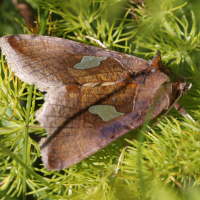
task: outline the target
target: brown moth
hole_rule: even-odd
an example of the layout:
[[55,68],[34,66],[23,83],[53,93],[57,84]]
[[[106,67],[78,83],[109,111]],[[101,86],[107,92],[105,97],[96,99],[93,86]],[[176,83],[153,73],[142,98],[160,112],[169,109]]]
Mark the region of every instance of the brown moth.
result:
[[47,94],[44,105],[36,114],[36,118],[47,131],[48,137],[41,140],[40,145],[42,157],[45,167],[50,170],[58,170],[63,169],[75,164],[106,146],[127,132],[140,126],[144,123],[148,110],[154,105],[153,110],[150,115],[150,119],[156,118],[165,110],[169,108],[178,96],[185,94],[192,85],[186,84],[183,78],[178,78],[167,68],[162,64],[159,50],[151,62],[129,55],[68,40],[54,37],[29,35],[11,35],[0,38],[0,44],[3,54],[5,55],[10,67],[21,80],[37,86],[39,90],[47,92]]

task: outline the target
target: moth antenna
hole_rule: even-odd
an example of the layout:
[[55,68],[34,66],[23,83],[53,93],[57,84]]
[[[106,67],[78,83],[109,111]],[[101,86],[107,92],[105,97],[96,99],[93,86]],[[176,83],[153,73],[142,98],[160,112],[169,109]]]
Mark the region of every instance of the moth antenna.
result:
[[[182,95],[183,97],[183,91],[181,91],[179,95],[175,101],[169,108],[163,116],[155,123],[146,131],[148,132],[158,124],[169,112],[172,108],[174,105],[175,109],[177,109],[180,114],[189,118],[191,121],[196,122],[183,107],[178,104],[177,102],[181,97]],[[183,110],[183,113],[185,114],[183,114],[178,110]]]
[[100,45],[102,48],[107,48],[102,42],[92,37],[88,36],[82,36],[85,38],[93,41]]

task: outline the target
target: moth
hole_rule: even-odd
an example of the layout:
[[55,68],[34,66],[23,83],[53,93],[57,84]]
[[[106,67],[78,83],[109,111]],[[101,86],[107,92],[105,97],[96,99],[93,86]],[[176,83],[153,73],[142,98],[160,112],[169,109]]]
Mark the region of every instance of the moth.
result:
[[150,113],[150,120],[156,118],[165,110],[169,108],[178,97],[187,93],[192,84],[186,84],[185,80],[176,76],[167,68],[162,64],[161,55],[159,51],[151,61],[147,61],[137,57],[65,39],[47,36],[25,35],[11,35],[0,38],[0,44],[2,51],[6,58],[10,67],[21,80],[30,84],[34,84],[42,91],[47,92],[44,105],[36,114],[36,118],[46,130],[48,137],[41,140],[40,144],[42,159],[47,170],[60,170],[71,166],[77,163],[98,151],[129,131],[141,126],[144,122],[150,108],[154,108]]

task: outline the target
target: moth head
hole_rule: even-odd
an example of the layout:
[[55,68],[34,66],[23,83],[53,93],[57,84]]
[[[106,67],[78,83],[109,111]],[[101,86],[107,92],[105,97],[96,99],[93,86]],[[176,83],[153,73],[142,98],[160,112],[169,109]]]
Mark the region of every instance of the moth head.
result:
[[192,86],[192,83],[186,84],[188,83],[186,83],[184,78],[179,78],[177,82],[177,90],[181,92],[182,94],[183,95],[184,95],[189,91]]
[[155,72],[156,70],[157,69],[164,73],[170,77],[170,81],[173,82],[173,86],[174,84],[177,86],[173,87],[174,89],[174,95],[176,92],[176,96],[177,96],[181,94],[181,96],[186,94],[190,89],[192,85],[191,83],[188,84],[186,83],[184,78],[180,78],[176,76],[173,72],[162,63],[161,58],[161,52],[158,50],[154,58],[153,58],[151,62],[151,66],[148,70],[152,72]]

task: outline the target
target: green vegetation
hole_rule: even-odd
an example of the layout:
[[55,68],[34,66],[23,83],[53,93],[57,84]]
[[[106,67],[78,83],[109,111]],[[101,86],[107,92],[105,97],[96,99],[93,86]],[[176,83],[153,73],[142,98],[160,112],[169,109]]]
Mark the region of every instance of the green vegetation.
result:
[[[144,126],[138,135],[146,137],[144,141],[136,140],[129,140],[134,132],[127,134],[100,151],[79,163],[67,169],[55,172],[49,171],[42,167],[38,145],[38,140],[35,136],[45,136],[45,130],[39,127],[34,117],[35,111],[44,95],[34,87],[32,93],[32,100],[26,96],[32,88],[15,77],[1,55],[0,72],[0,113],[1,117],[0,138],[0,197],[6,199],[29,199],[30,195],[34,199],[52,199],[125,200],[153,199],[172,200],[184,200],[188,199],[195,200],[199,199],[200,190],[199,186],[200,180],[200,125],[182,117],[174,108],[149,134],[144,133]],[[187,81],[193,84],[192,88],[187,95],[183,96],[179,102],[193,117],[198,123],[199,119],[200,85],[199,80],[200,75],[199,64],[199,26],[198,10],[200,2],[196,1],[174,0],[146,0],[144,4],[139,1],[107,0],[65,0],[61,1],[53,0],[29,0],[37,9],[37,32],[42,35],[49,35],[67,38],[89,44],[98,45],[92,41],[87,40],[83,36],[87,35],[100,40],[107,48],[141,57],[145,59],[151,59],[156,53],[157,49],[161,50],[163,62],[181,77],[188,77]],[[0,15],[1,35],[21,33],[31,33],[21,16],[12,22],[16,27],[22,27],[16,31],[6,22],[6,13]],[[118,173],[116,171],[120,153],[121,157]],[[128,145],[127,149],[123,148],[128,140]]]

